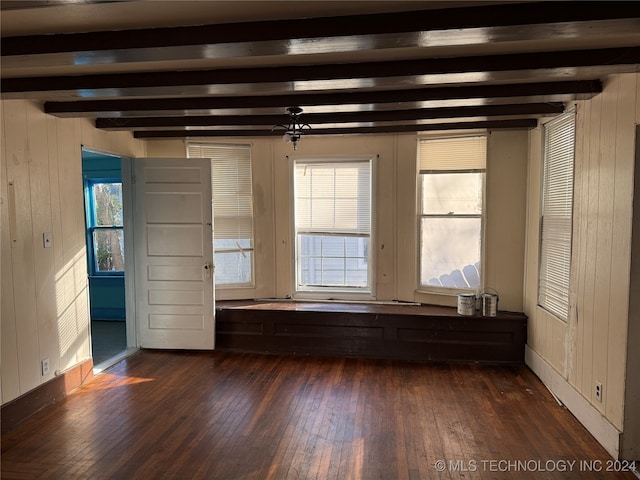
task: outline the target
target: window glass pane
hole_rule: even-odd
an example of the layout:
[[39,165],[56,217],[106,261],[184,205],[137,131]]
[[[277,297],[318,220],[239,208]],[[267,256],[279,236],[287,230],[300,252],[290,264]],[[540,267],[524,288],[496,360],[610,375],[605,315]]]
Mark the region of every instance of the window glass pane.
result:
[[364,287],[367,286],[367,260],[365,256],[364,258],[346,258],[346,283],[350,285],[360,286]]
[[328,286],[346,286],[345,271],[346,270],[345,265],[344,258],[322,257],[322,284]]
[[304,285],[322,285],[322,272],[321,257],[302,257],[300,260],[300,283]]
[[248,284],[252,282],[251,273],[253,251],[248,250],[237,252],[215,252],[215,280],[216,284]]
[[237,250],[252,249],[251,239],[234,239],[214,238],[214,251],[217,252],[223,250]]
[[347,257],[357,257],[366,258],[368,254],[366,250],[367,241],[366,238],[360,237],[345,237],[345,251]]
[[421,218],[421,285],[440,286],[455,288],[471,288],[475,289],[480,287],[479,275],[481,247],[481,218],[468,218],[451,217],[447,218]]
[[365,237],[337,236],[333,235],[308,235],[300,234],[299,239],[299,283],[303,286],[363,287],[368,287],[368,245],[369,239]]
[[483,179],[484,173],[464,173],[450,173],[422,174],[422,214],[481,214],[483,199]]
[[122,229],[100,229],[93,231],[93,240],[95,264],[95,271],[100,272],[124,272],[124,237]]
[[94,204],[95,226],[123,226],[122,183],[96,183],[92,185],[92,189]]
[[301,252],[304,252],[304,257],[309,256],[320,257],[322,254],[322,237],[314,235],[301,235],[300,237],[301,247]]
[[345,237],[333,236],[326,236],[322,238],[322,253],[323,257],[334,257],[343,258],[345,254],[344,250],[345,244]]

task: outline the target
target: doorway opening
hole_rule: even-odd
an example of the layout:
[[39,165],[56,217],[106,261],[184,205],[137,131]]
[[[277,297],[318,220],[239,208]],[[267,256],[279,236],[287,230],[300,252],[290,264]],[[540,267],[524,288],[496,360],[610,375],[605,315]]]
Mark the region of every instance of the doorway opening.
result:
[[125,263],[123,186],[121,166],[122,157],[93,151],[82,147],[82,165],[84,189],[86,232],[91,330],[91,347],[95,373],[111,366],[128,354],[126,305],[125,300]]

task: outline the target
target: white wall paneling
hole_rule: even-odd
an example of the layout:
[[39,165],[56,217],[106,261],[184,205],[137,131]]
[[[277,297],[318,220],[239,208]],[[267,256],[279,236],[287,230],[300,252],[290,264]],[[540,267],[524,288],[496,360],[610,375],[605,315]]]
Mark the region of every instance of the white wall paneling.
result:
[[[144,144],[127,133],[98,132],[88,119],[61,119],[45,115],[39,103],[23,100],[3,100],[2,105],[2,188],[1,193],[2,225],[2,404],[31,390],[61,372],[74,366],[90,357],[89,324],[81,152],[81,145],[125,155],[143,156]],[[49,358],[50,374],[42,376],[40,363],[43,358]],[[53,240],[51,248],[44,248],[42,237],[44,232],[50,232]]]
[[[570,300],[570,318],[566,324],[537,307],[537,272],[541,158],[540,129],[533,131],[530,138],[530,156],[528,186],[526,266],[525,271],[525,312],[529,318],[529,348],[561,376],[572,389],[619,431],[623,431],[624,413],[638,404],[625,404],[625,387],[632,383],[632,370],[627,362],[627,335],[629,323],[630,277],[635,157],[635,125],[638,120],[639,74],[612,75],[604,80],[604,92],[590,100],[577,102],[573,243]],[[603,398],[600,402],[595,395],[595,382],[603,385]]]

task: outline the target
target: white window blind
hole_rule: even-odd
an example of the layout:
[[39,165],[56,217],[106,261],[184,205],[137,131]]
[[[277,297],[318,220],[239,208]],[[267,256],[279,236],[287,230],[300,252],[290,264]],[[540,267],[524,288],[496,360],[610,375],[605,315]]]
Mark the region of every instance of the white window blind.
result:
[[426,139],[420,141],[419,155],[419,163],[421,173],[429,171],[451,171],[474,170],[484,170],[486,167],[486,136],[469,136],[467,137],[450,137]]
[[297,160],[294,167],[295,191],[296,267],[297,291],[370,292],[370,258],[372,169],[371,160],[352,160],[325,162]]
[[546,124],[543,131],[544,149],[543,190],[542,194],[540,256],[538,304],[563,320],[568,319],[569,303],[570,263],[571,257],[574,165],[575,133],[575,112],[569,112]]
[[238,145],[195,143],[187,143],[187,157],[211,158],[212,200],[214,216],[214,252],[216,256],[216,284],[246,284],[252,282],[253,256],[253,204],[251,162],[251,149],[249,145]]
[[325,164],[321,163],[296,163],[296,227],[299,232],[316,233],[336,233],[369,235],[371,228],[371,213],[370,202],[371,192],[370,161]]

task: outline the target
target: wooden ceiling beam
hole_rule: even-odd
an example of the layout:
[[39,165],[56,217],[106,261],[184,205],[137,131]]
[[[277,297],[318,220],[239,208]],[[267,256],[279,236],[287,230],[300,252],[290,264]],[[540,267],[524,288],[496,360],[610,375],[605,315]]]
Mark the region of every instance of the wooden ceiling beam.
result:
[[71,52],[111,51],[115,54],[133,49],[158,48],[177,46],[196,46],[246,42],[259,42],[279,40],[326,38],[344,36],[376,35],[399,33],[422,33],[438,30],[445,30],[453,34],[461,29],[478,28],[487,28],[487,41],[491,40],[490,30],[497,27],[550,24],[565,24],[568,32],[575,32],[579,23],[620,19],[631,19],[640,17],[640,6],[635,2],[540,2],[490,5],[375,14],[233,23],[209,25],[170,27],[48,35],[34,35],[3,38],[1,49],[4,57]]
[[120,96],[152,94],[154,88],[159,87],[166,96],[173,91],[177,94],[186,95],[197,85],[211,90],[214,85],[236,85],[247,91],[262,84],[272,84],[274,88],[292,91],[308,82],[313,82],[316,90],[336,89],[335,81],[343,81],[345,90],[353,83],[355,87],[359,80],[375,83],[375,79],[403,77],[403,85],[424,85],[426,75],[434,80],[452,74],[471,74],[468,81],[476,81],[472,74],[480,74],[486,81],[501,72],[527,72],[558,69],[568,74],[582,67],[599,67],[625,66],[629,69],[636,69],[640,61],[640,47],[623,47],[618,48],[461,57],[340,64],[335,64],[182,71],[43,77],[3,78],[0,87],[4,98],[21,98],[39,92],[67,94],[83,98],[90,96]]
[[547,97],[567,94],[566,102],[570,99],[587,99],[602,92],[602,82],[598,80],[573,81],[488,85],[473,85],[458,87],[432,87],[415,89],[382,91],[343,92],[256,96],[202,97],[185,98],[183,97],[103,100],[87,100],[64,102],[45,102],[44,112],[62,117],[85,115],[101,115],[110,114],[125,117],[130,112],[167,112],[172,111],[176,114],[183,114],[220,109],[284,108],[286,106],[319,106],[324,105],[401,103],[432,101],[444,101],[453,99],[531,97]]
[[[313,125],[344,123],[383,122],[393,122],[413,120],[470,117],[509,116],[518,115],[556,115],[565,111],[562,103],[534,103],[532,104],[515,104],[499,105],[452,107],[425,109],[374,111],[304,114],[300,117],[301,121]],[[289,117],[284,113],[280,115],[236,115],[186,116],[132,118],[96,118],[96,127],[101,129],[118,130],[132,130],[138,128],[189,127],[233,126],[260,125],[270,126],[288,123]]]
[[[536,119],[511,119],[507,120],[498,120],[440,123],[416,125],[416,124],[374,127],[336,128],[314,129],[304,136],[320,135],[370,134],[407,133],[425,131],[461,130],[476,129],[526,129],[535,128],[538,123]],[[152,130],[148,131],[133,131],[134,138],[177,138],[200,137],[249,137],[282,136],[282,131],[260,130]]]

